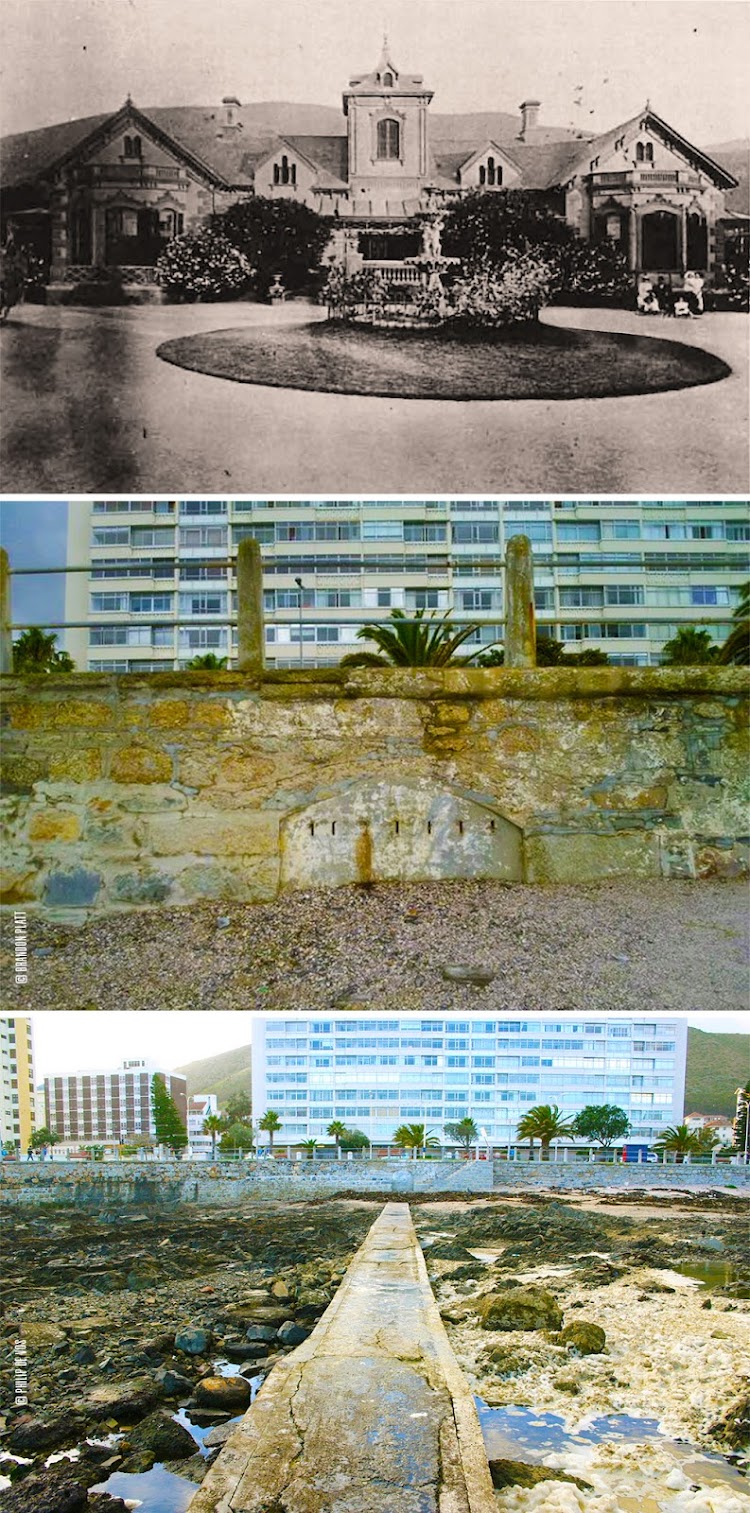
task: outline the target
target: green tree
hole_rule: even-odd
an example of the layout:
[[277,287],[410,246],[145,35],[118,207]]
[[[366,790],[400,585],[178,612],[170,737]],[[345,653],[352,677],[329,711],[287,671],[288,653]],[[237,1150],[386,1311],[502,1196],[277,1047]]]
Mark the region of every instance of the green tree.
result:
[[250,1121],[252,1111],[252,1101],[250,1095],[243,1089],[231,1095],[227,1100],[225,1114],[230,1123]]
[[231,242],[245,257],[254,271],[254,289],[262,297],[266,296],[273,280],[278,274],[286,291],[295,292],[307,289],[318,280],[322,255],[330,239],[330,226],[328,221],[306,205],[291,198],[255,196],[237,203],[224,212],[213,217],[212,226]]
[[[537,666],[599,666],[610,665],[610,659],[607,653],[598,648],[587,648],[578,652],[567,652],[565,644],[551,637],[537,633],[536,642],[536,656]],[[494,648],[477,656],[477,665],[486,668],[504,665],[504,650],[500,648]]]
[[517,1137],[519,1141],[530,1140],[530,1157],[534,1159],[534,1140],[539,1139],[541,1147],[541,1160],[549,1160],[549,1148],[553,1139],[564,1137],[572,1134],[572,1121],[561,1116],[561,1111],[557,1105],[539,1105],[527,1111],[522,1117],[517,1126]]
[[427,1131],[425,1125],[420,1123],[400,1125],[396,1130],[392,1138],[395,1145],[401,1149],[412,1151],[415,1160],[420,1149],[434,1148],[439,1146],[439,1141],[432,1131]]
[[609,1148],[614,1142],[625,1138],[630,1130],[630,1123],[626,1114],[619,1106],[608,1104],[603,1105],[588,1105],[576,1115],[572,1122],[572,1132],[576,1135],[592,1142],[604,1148]]
[[661,660],[663,666],[685,666],[706,665],[715,663],[719,654],[719,649],[711,640],[709,631],[692,626],[681,626],[675,636],[666,642],[663,648]]
[[181,1120],[174,1100],[168,1091],[162,1074],[157,1073],[152,1077],[151,1088],[151,1104],[157,1143],[168,1147],[179,1159],[188,1144],[188,1136],[184,1125]]
[[21,634],[13,644],[13,671],[22,674],[41,674],[73,672],[75,665],[68,652],[56,648],[57,637],[56,633],[46,633],[37,627],[30,627]]
[[479,627],[473,623],[458,628],[446,614],[437,620],[433,611],[428,616],[423,609],[410,618],[399,608],[391,612],[390,622],[361,626],[357,633],[357,639],[373,641],[380,649],[380,654],[369,652],[355,653],[343,658],[341,666],[443,666],[458,662],[470,662],[478,651],[467,657],[456,658],[456,651]]
[[41,1149],[45,1147],[53,1147],[60,1142],[57,1132],[46,1126],[42,1126],[33,1133],[31,1137],[30,1143],[33,1149]]
[[214,652],[210,652],[193,657],[186,665],[186,670],[222,670],[226,668],[227,664],[227,657],[218,657]]
[[211,1158],[215,1160],[217,1136],[225,1131],[227,1127],[225,1119],[221,1115],[210,1114],[204,1120],[202,1126],[202,1133],[211,1137],[212,1143]]
[[683,1122],[681,1125],[665,1127],[654,1147],[660,1153],[668,1152],[676,1155],[677,1161],[684,1161],[685,1157],[696,1152],[697,1145],[695,1133]]
[[313,1138],[300,1141],[302,1151],[305,1151],[307,1159],[314,1160],[315,1151],[317,1148],[317,1141]]
[[462,1146],[468,1158],[472,1144],[478,1140],[478,1131],[475,1121],[466,1115],[460,1121],[444,1124],[444,1133],[450,1141]]
[[695,1154],[701,1156],[710,1156],[714,1150],[718,1149],[721,1144],[720,1139],[710,1127],[704,1126],[694,1131],[695,1145]]
[[347,1134],[347,1127],[341,1120],[333,1120],[327,1127],[327,1134],[334,1137],[336,1149],[339,1150],[341,1138]]
[[267,1110],[259,1121],[258,1128],[268,1134],[271,1153],[273,1152],[273,1144],[274,1136],[282,1127],[282,1123],[277,1112],[273,1110]]
[[750,665],[750,579],[740,587],[738,602],[733,612],[733,628],[721,649],[718,660],[723,664]]
[[348,1127],[340,1137],[341,1149],[346,1152],[369,1149],[371,1143],[369,1138],[362,1130],[355,1128],[349,1129]]
[[747,1139],[748,1110],[750,1105],[750,1080],[738,1091],[737,1104],[737,1114],[733,1122],[733,1146],[735,1150],[744,1153],[746,1149],[750,1148],[750,1143]]
[[255,1141],[255,1133],[251,1124],[237,1121],[231,1124],[223,1132],[219,1144],[220,1151],[224,1153],[249,1150],[253,1148]]

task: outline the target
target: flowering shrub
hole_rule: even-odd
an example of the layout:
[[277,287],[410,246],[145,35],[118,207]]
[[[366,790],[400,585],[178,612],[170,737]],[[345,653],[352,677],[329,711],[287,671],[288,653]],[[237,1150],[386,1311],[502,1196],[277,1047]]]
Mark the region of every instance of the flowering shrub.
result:
[[170,242],[156,263],[156,279],[165,289],[170,300],[211,301],[239,295],[250,287],[254,271],[246,256],[220,233],[206,228],[193,233],[188,233]]
[[510,255],[500,269],[486,260],[468,269],[464,276],[455,280],[450,291],[451,301],[449,318],[471,326],[496,327],[536,319],[542,306],[548,302],[559,281],[558,270],[554,258],[547,258],[539,252],[525,251]]
[[379,271],[362,270],[348,275],[342,267],[334,266],[330,269],[320,297],[327,306],[330,320],[351,320],[358,314],[373,313],[384,304],[388,291],[387,285]]
[[561,272],[560,299],[570,297],[575,300],[594,301],[604,300],[621,302],[633,296],[633,281],[625,256],[612,241],[590,242],[576,241],[562,251],[560,263]]

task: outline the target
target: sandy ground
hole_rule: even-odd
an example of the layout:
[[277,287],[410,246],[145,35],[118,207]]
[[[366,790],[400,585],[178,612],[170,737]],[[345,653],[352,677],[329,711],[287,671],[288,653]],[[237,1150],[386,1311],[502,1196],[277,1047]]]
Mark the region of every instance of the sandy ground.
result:
[[156,358],[156,348],[165,340],[204,331],[310,321],[324,312],[304,303],[275,308],[235,303],[224,305],[83,309],[27,305],[15,309],[2,332],[4,424],[0,444],[3,487],[7,493],[396,493],[560,492],[565,493],[742,493],[748,486],[748,316],[714,312],[694,321],[646,320],[632,312],[559,308],[544,313],[550,323],[679,341],[708,350],[730,364],[731,375],[717,384],[653,395],[568,401],[410,401],[310,393],[239,384],[179,369]]
[[[5,989],[8,1010],[41,1009],[339,1009],[408,1011],[489,1010],[658,1011],[744,1010],[747,1006],[747,892],[744,883],[617,882],[595,886],[542,888],[479,883],[393,885],[287,894],[267,906],[208,904],[186,909],[158,909],[94,919],[74,928],[29,913],[29,984]],[[445,968],[465,964],[491,970],[494,979],[485,987],[446,979]],[[11,918],[4,918],[0,970],[4,983],[11,983]]]

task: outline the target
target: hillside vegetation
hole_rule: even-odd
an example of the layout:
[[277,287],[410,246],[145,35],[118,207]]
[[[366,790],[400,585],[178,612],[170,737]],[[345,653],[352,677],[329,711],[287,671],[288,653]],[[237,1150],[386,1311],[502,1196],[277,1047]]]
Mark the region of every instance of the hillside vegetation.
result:
[[[188,1096],[198,1093],[215,1093],[219,1101],[219,1107],[223,1108],[228,1098],[241,1091],[251,1092],[251,1046],[247,1045],[189,1063],[175,1070],[186,1077]],[[207,1014],[207,1028],[211,1025]]]

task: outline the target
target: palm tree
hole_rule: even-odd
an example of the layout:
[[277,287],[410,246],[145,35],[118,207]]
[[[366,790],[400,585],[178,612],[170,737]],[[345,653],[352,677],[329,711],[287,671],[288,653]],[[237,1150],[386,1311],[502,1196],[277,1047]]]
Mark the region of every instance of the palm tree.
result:
[[541,1160],[549,1160],[549,1148],[552,1140],[572,1134],[572,1120],[561,1117],[561,1111],[557,1105],[539,1105],[527,1111],[522,1117],[517,1126],[517,1137],[519,1141],[530,1139],[530,1159],[534,1160],[534,1141],[539,1138],[541,1148]]
[[733,1122],[733,1148],[744,1154],[748,1147],[748,1112],[750,1108],[750,1081],[747,1081],[744,1086],[736,1090],[736,1116]]
[[74,670],[75,664],[67,652],[56,648],[57,635],[53,633],[46,634],[39,627],[30,627],[21,634],[13,645],[13,671],[20,673],[46,674],[54,672],[70,672]]
[[721,1142],[715,1132],[708,1125],[694,1131],[694,1137],[695,1143],[694,1150],[696,1155],[711,1155],[713,1151],[719,1147]]
[[211,1114],[204,1119],[202,1126],[202,1133],[211,1136],[212,1143],[211,1160],[215,1159],[217,1136],[227,1128],[226,1121],[222,1116]]
[[733,613],[733,628],[722,648],[718,660],[723,664],[750,665],[750,579],[740,587],[738,602]]
[[678,1161],[684,1161],[686,1156],[696,1152],[697,1142],[695,1133],[689,1129],[688,1125],[684,1123],[676,1126],[665,1127],[653,1148],[660,1153],[674,1152]]
[[218,658],[215,653],[210,652],[205,654],[198,655],[191,659],[186,665],[186,670],[221,670],[226,668],[227,664],[227,657]]
[[268,1110],[259,1121],[258,1128],[269,1134],[269,1145],[272,1154],[273,1152],[273,1142],[274,1134],[278,1132],[282,1127],[282,1123],[277,1113],[273,1110]]
[[409,618],[401,609],[393,609],[389,623],[361,626],[357,633],[359,639],[374,641],[382,654],[370,652],[355,653],[343,658],[341,665],[352,666],[400,666],[404,667],[435,666],[469,662],[480,653],[481,647],[466,657],[456,658],[457,649],[480,627],[473,623],[457,628],[447,614],[437,619],[433,611],[426,617],[424,608]]
[[341,1120],[333,1120],[327,1127],[327,1134],[334,1137],[337,1154],[340,1149],[340,1141],[342,1137],[347,1134],[347,1127]]
[[454,1141],[464,1148],[467,1159],[472,1145],[478,1140],[479,1134],[475,1121],[466,1115],[458,1122],[449,1123],[444,1125],[444,1133],[450,1141]]
[[686,666],[705,665],[715,663],[719,654],[719,648],[711,640],[709,631],[692,626],[681,626],[673,638],[666,642],[663,648],[661,661],[664,666]]
[[399,1148],[412,1151],[413,1159],[417,1159],[417,1154],[420,1149],[435,1148],[439,1146],[439,1141],[432,1131],[427,1131],[424,1124],[417,1123],[415,1124],[405,1124],[398,1127],[393,1136],[393,1143]]
[[313,1138],[301,1141],[301,1147],[306,1153],[308,1159],[314,1159],[315,1151],[317,1147],[317,1141]]

